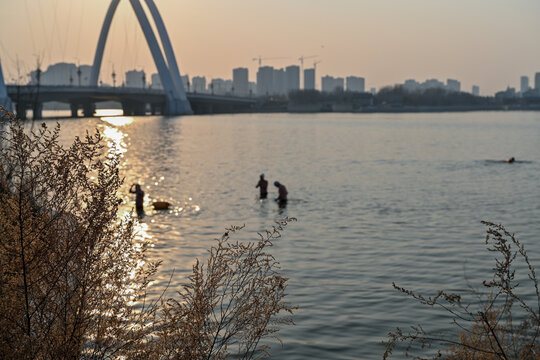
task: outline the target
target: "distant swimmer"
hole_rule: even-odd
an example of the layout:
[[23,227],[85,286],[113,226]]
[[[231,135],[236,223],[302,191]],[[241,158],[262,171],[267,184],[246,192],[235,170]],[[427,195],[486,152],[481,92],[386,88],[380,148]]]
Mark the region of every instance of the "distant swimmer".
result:
[[278,198],[274,199],[277,201],[281,203],[285,203],[287,202],[287,198],[288,192],[285,186],[277,181],[275,181],[274,184],[277,188],[278,186]]
[[[144,209],[143,205],[144,201],[144,196],[145,194],[143,190],[142,192],[141,186],[138,184],[132,184],[132,185],[129,191],[130,193],[134,193],[136,196],[135,205],[136,203],[136,210],[138,214],[140,214],[144,213]],[[135,187],[135,190],[133,190],[133,187]]]
[[515,158],[513,157],[510,158],[505,161],[508,163],[514,163],[515,162]]
[[268,181],[264,179],[264,173],[262,174],[260,174],[260,179],[256,186],[256,187],[260,188],[260,198],[263,199],[267,198],[268,192],[267,194]]

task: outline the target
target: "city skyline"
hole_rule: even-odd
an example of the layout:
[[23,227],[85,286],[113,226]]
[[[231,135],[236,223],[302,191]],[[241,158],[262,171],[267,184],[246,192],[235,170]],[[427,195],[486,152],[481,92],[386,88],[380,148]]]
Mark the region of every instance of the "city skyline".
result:
[[[540,33],[540,26],[534,15],[540,13],[540,2],[522,0],[509,4],[502,1],[458,1],[447,3],[416,0],[406,2],[388,1],[377,3],[341,0],[337,2],[296,0],[293,4],[278,0],[270,6],[242,0],[230,0],[226,5],[215,0],[206,0],[195,3],[157,2],[169,32],[183,75],[232,79],[232,68],[249,68],[249,80],[254,82],[258,67],[258,56],[262,57],[262,64],[279,68],[300,64],[299,57],[318,56],[304,61],[304,70],[313,66],[313,61],[322,61],[317,66],[318,89],[322,76],[329,75],[337,77],[358,76],[366,79],[366,88],[375,88],[402,83],[408,79],[460,79],[464,91],[478,84],[482,95],[490,95],[509,86],[519,88],[520,76],[532,78],[540,69],[540,49],[535,43],[535,34]],[[109,1],[61,0],[37,0],[13,1],[1,0],[2,8],[10,14],[0,26],[0,54],[7,82],[17,77],[17,57],[21,75],[35,69],[38,53],[44,68],[59,61],[91,64],[100,29]],[[112,70],[120,74],[133,69],[142,69],[148,74],[155,73],[155,67],[128,1],[121,1],[111,29],[102,68],[102,81],[112,84]],[[28,18],[28,26],[19,26]]]

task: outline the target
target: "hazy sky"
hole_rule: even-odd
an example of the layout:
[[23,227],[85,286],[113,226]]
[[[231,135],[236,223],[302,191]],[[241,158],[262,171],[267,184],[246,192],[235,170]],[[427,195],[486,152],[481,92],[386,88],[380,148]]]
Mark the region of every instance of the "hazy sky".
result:
[[[461,81],[463,90],[470,91],[471,85],[478,84],[482,94],[490,94],[509,85],[518,88],[520,75],[528,75],[532,83],[536,72],[540,72],[540,0],[224,0],[155,0],[167,27],[182,73],[197,76],[232,78],[232,67],[249,67],[251,81],[255,79],[257,64],[254,57],[283,57],[287,59],[266,60],[263,64],[281,67],[299,63],[298,57],[317,55],[318,86],[322,75],[343,76],[354,75],[366,77],[367,88],[396,84],[413,77],[421,82],[427,78],[454,78]],[[110,0],[0,0],[0,54],[7,82],[17,77],[17,56],[22,74],[34,69],[38,53],[44,67],[60,61],[91,64],[102,22]],[[143,69],[149,74],[155,72],[153,61],[128,0],[122,0],[114,19],[102,66],[102,81],[110,83],[113,65],[118,74],[134,68]],[[305,60],[305,66],[313,67],[313,59]]]

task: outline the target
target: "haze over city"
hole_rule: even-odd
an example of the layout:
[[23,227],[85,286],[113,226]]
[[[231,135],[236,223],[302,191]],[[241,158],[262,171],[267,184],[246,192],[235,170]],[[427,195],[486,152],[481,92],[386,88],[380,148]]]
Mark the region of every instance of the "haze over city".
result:
[[[431,78],[460,80],[463,89],[469,91],[473,84],[480,86],[480,93],[490,95],[508,86],[519,87],[519,76],[526,75],[532,78],[540,67],[540,48],[535,35],[540,34],[540,2],[532,0],[506,1],[430,1],[426,0],[377,2],[350,0],[328,1],[299,0],[292,2],[277,0],[270,3],[236,0],[226,1],[205,0],[195,2],[157,1],[172,41],[183,74],[212,78],[230,78],[234,67],[248,67],[251,82],[255,80],[258,61],[252,60],[261,56],[263,65],[282,67],[293,64],[299,65],[299,56],[318,56],[305,61],[305,67],[312,67],[314,59],[321,62],[317,65],[317,83],[323,75],[345,77],[351,75],[365,77],[367,89],[400,83],[411,78],[421,81]],[[41,59],[42,67],[61,61],[91,65],[101,26],[109,1],[61,0],[1,0],[3,14],[7,14],[0,25],[0,51],[6,82],[35,70],[37,57]],[[113,69],[120,74],[132,69],[142,69],[148,74],[155,72],[155,67],[134,14],[128,1],[122,1],[113,22],[103,61],[101,80],[110,84]]]

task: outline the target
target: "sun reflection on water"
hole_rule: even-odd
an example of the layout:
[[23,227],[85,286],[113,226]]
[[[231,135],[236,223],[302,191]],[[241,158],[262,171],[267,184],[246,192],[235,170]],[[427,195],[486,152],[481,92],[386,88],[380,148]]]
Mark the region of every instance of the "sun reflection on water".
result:
[[119,116],[123,115],[123,110],[121,109],[96,109],[95,112],[96,115],[100,117],[103,116]]

